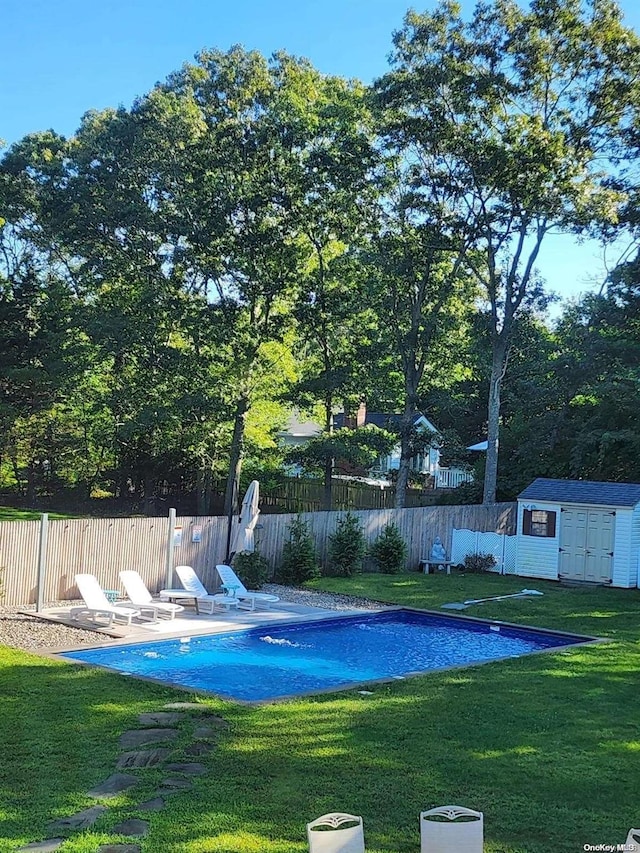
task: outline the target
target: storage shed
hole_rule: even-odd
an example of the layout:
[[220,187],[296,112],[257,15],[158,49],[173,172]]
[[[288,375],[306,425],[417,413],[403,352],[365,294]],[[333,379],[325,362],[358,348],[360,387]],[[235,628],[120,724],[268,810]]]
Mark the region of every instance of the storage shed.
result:
[[640,550],[640,484],[538,478],[518,496],[516,574],[531,577],[609,584],[616,587],[629,588],[638,587],[638,569]]

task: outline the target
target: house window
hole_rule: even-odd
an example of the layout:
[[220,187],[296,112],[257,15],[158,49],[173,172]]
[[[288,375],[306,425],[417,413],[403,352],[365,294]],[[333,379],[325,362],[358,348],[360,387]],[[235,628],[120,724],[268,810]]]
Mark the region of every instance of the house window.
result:
[[555,537],[556,529],[556,512],[541,510],[536,510],[524,509],[523,518],[523,535],[543,537]]

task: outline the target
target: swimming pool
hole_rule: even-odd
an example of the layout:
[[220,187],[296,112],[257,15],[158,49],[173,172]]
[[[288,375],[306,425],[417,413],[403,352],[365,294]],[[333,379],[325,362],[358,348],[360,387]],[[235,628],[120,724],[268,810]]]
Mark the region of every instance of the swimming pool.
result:
[[586,642],[589,638],[399,609],[392,611],[293,624],[266,626],[218,634],[65,652],[64,658],[109,668],[125,674],[154,678],[173,685],[212,692],[224,697],[245,701],[261,701],[361,684],[381,679],[390,679],[443,668],[519,656],[537,651]]

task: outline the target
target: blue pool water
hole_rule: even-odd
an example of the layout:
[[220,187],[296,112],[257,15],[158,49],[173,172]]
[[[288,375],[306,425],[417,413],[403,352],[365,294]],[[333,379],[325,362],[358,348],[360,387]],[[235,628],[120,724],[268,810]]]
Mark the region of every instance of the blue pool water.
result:
[[213,692],[222,696],[247,701],[257,701],[323,690],[453,666],[519,656],[535,651],[583,642],[586,638],[563,634],[554,634],[400,610],[389,612],[295,624],[267,626],[212,635],[67,652],[62,657],[110,668],[126,674],[156,678],[168,683]]

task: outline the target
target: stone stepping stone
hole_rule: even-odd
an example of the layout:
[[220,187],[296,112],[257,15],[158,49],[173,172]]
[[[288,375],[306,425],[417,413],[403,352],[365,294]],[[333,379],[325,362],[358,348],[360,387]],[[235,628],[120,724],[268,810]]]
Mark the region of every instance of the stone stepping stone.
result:
[[88,792],[89,796],[97,798],[109,798],[129,789],[138,783],[137,777],[127,774],[123,774],[115,773],[110,776],[102,783]]
[[200,757],[207,754],[215,748],[215,745],[211,743],[201,742],[197,742],[192,744],[191,744],[184,749],[184,754],[188,757]]
[[225,729],[229,728],[229,722],[224,718],[217,715],[211,714],[207,714],[207,715],[200,717],[198,721],[200,723],[205,724],[217,729]]
[[96,852],[97,853],[140,853],[141,849],[139,845],[126,843],[124,844],[109,844],[100,846]]
[[156,793],[156,795],[161,797],[190,790],[193,788],[193,783],[188,780],[179,778],[169,777],[162,781],[162,786]]
[[115,826],[111,829],[111,833],[120,835],[142,837],[147,835],[149,827],[149,822],[135,818],[131,818]]
[[193,710],[206,711],[207,707],[199,703],[187,702],[174,702],[163,705],[163,708],[173,710]]
[[158,811],[165,807],[165,800],[161,797],[156,797],[137,806],[138,809],[144,811]]
[[108,809],[104,806],[96,805],[81,811],[69,817],[56,820],[50,826],[53,831],[70,830],[82,830],[91,827]]
[[116,769],[138,769],[152,767],[156,766],[165,760],[171,753],[171,749],[161,748],[150,750],[146,750],[127,752],[121,755],[116,765]]
[[197,739],[206,739],[213,738],[217,736],[221,728],[215,728],[211,726],[205,725],[203,726],[198,726],[195,728],[193,736]]
[[58,849],[63,844],[65,840],[64,838],[54,838],[30,843],[25,846],[18,848],[17,853],[21,853],[21,851],[30,851],[33,853],[52,853]]
[[163,726],[171,726],[182,721],[188,717],[187,713],[163,712],[153,712],[151,713],[141,713],[138,718],[140,723],[147,726],[154,726],[158,725]]
[[166,765],[166,769],[171,771],[185,774],[191,776],[198,776],[208,773],[208,768],[204,765],[197,762],[174,762]]
[[120,738],[119,743],[121,748],[131,749],[153,743],[174,741],[180,734],[177,730],[169,728],[150,728],[144,729],[130,730],[123,733]]

